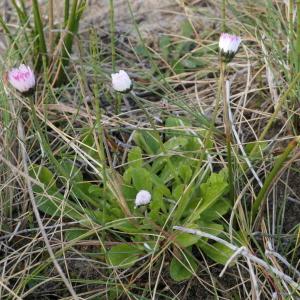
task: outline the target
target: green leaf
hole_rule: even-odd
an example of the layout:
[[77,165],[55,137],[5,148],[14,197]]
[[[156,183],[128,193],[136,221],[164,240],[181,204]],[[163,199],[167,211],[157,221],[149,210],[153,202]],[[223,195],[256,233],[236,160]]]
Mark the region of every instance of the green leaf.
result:
[[174,170],[174,166],[173,168],[169,165],[172,164],[172,162],[170,162],[170,164],[166,163],[159,176],[161,180],[165,183],[166,183],[173,179],[175,175],[174,172],[175,171],[177,170]]
[[186,185],[184,184],[180,184],[176,186],[175,186],[172,192],[172,195],[175,200],[178,201],[181,197],[186,187]]
[[141,233],[142,231],[142,229],[131,222],[127,220],[123,219],[122,221],[117,223],[114,225],[113,226],[114,229],[117,229],[124,232],[132,234],[135,233]]
[[151,176],[153,184],[157,190],[159,190],[162,194],[163,195],[170,197],[171,195],[171,193],[169,189],[168,188],[161,179],[161,178],[156,175],[152,173],[152,176]]
[[161,52],[162,57],[166,60],[168,60],[168,59],[170,52],[171,40],[169,36],[161,36],[159,40],[159,45]]
[[121,244],[119,245],[114,246],[108,251],[107,255],[107,259],[110,264],[115,267],[122,268],[127,268],[135,264],[141,254],[145,253],[144,252],[140,250],[140,249],[133,245],[127,244]]
[[129,166],[134,167],[142,167],[142,152],[140,148],[138,147],[134,147],[129,151],[128,156],[128,160]]
[[185,184],[189,183],[192,176],[192,170],[188,164],[182,164],[179,166],[178,175],[179,175]]
[[158,151],[160,147],[160,138],[158,133],[157,132],[149,131],[143,131],[139,130],[141,131],[136,131],[133,138],[136,144],[145,152],[150,155],[156,154]]
[[149,205],[151,210],[149,214],[149,217],[157,223],[159,224],[163,224],[164,220],[165,220],[160,213],[160,209],[163,213],[166,213],[167,212],[165,204],[163,200],[163,195],[159,189],[155,188],[153,191],[152,195],[152,199]]
[[123,180],[125,184],[130,185],[132,180],[132,173],[133,169],[134,168],[130,167],[126,170],[125,171],[123,175]]
[[180,233],[176,236],[175,240],[180,246],[184,248],[188,247],[197,243],[201,237],[187,233]]
[[135,49],[136,52],[139,56],[144,57],[148,57],[148,52],[146,48],[143,44],[140,44],[136,46]]
[[173,280],[179,282],[191,278],[196,271],[197,267],[197,264],[194,258],[190,255],[186,253],[177,259],[175,256],[172,259],[170,265],[170,275]]
[[151,192],[152,188],[152,183],[151,174],[144,168],[135,168],[133,169],[132,170],[132,179],[133,185],[137,191],[144,190]]
[[161,170],[163,169],[166,163],[168,158],[164,157],[157,157],[153,163],[151,168],[151,172],[152,174],[156,174]]
[[[189,151],[198,151],[201,146],[201,141],[200,137],[194,136],[190,136],[188,139],[188,141],[184,148],[184,150]],[[212,141],[208,141],[208,145],[207,149],[211,148],[213,147],[209,145],[211,142]]]
[[166,151],[171,150],[175,151],[178,150],[187,144],[188,141],[187,138],[180,136],[182,137],[177,136],[170,139],[166,142],[164,143],[164,147]]
[[83,176],[80,169],[73,164],[75,163],[70,161],[64,160],[63,159],[60,163],[61,165],[64,169],[65,173],[69,175],[69,178],[66,179],[70,179],[71,178],[73,182],[82,182],[83,180]]
[[82,220],[83,214],[78,211],[76,205],[65,199],[63,195],[56,190],[55,189],[51,189],[47,191],[43,190],[40,186],[33,186],[33,190],[36,195],[35,199],[39,210],[51,216],[60,217],[64,216],[70,218],[74,220]]
[[230,201],[227,199],[220,199],[211,206],[204,211],[206,212],[201,215],[201,220],[210,221],[216,220],[220,218],[228,212],[231,207]]
[[45,167],[40,166],[36,165],[31,165],[29,172],[31,177],[36,179],[44,185],[44,187],[37,185],[33,185],[33,190],[35,194],[35,199],[39,210],[49,215],[58,217],[65,216],[75,220],[82,220],[82,214],[76,210],[76,205],[64,198],[63,194],[61,194],[56,186],[55,178],[51,171]]
[[125,198],[129,200],[130,199],[135,199],[136,195],[138,192],[135,188],[130,185],[125,185],[125,183],[122,187],[122,191],[124,196],[125,196]]
[[182,216],[186,215],[188,213],[186,210],[187,206],[188,206],[191,199],[191,194],[192,196],[195,187],[194,186],[190,186],[188,188],[187,186],[183,184],[179,184],[174,190],[173,193],[174,198],[178,201],[178,204],[174,214],[173,218],[175,221],[179,221],[180,220]]
[[88,187],[88,193],[92,196],[97,197],[101,197],[103,195],[103,191],[99,186],[92,184],[91,183]]
[[224,230],[224,229],[223,225],[211,222],[207,222],[200,219],[197,223],[198,225],[198,229],[201,231],[211,234],[215,236],[217,236],[223,232]]
[[199,241],[198,244],[203,252],[210,258],[214,261],[221,264],[225,265],[226,263],[233,254],[235,252],[223,244],[217,242],[212,244],[211,244],[204,242]]
[[194,35],[194,31],[189,20],[186,20],[182,22],[181,27],[181,33],[184,37],[188,37],[189,38],[193,36]]
[[185,135],[187,134],[184,129],[186,127],[190,127],[191,125],[189,121],[185,119],[181,118],[172,117],[168,117],[165,122],[165,127],[172,128],[172,127],[176,127],[176,129],[169,129],[166,131],[166,135],[167,137],[171,137],[185,134]]
[[74,240],[74,239],[78,238],[89,231],[88,229],[80,228],[68,228],[65,232],[65,239],[68,241]]
[[200,215],[203,212],[210,207],[223,195],[224,195],[227,190],[228,184],[222,172],[218,173],[212,173],[207,182],[200,185],[200,189],[202,198],[202,201],[199,208],[197,213]]
[[48,168],[41,166],[33,164],[31,164],[29,172],[31,177],[32,177],[44,184],[45,188],[49,188],[47,189],[54,187],[56,188],[56,183],[55,178],[53,174]]
[[60,163],[60,165],[64,168],[65,172],[69,177],[66,179],[70,179],[73,181],[71,182],[75,182],[79,183],[83,182],[83,176],[79,168],[75,166],[74,162],[73,162],[66,160],[62,160]]
[[[245,148],[247,154],[249,155],[251,154],[251,159],[261,159],[263,154],[267,148],[268,147],[268,143],[265,141],[262,141],[258,142],[248,143]],[[252,151],[255,147],[255,151],[252,153],[251,153]]]
[[195,69],[197,68],[206,66],[207,64],[204,60],[197,57],[190,56],[185,59],[182,60],[181,63],[186,69]]

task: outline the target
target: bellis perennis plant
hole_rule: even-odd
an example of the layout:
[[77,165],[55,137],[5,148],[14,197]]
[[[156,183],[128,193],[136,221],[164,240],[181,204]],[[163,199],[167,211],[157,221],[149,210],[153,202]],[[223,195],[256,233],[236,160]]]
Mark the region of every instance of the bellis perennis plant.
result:
[[238,50],[239,46],[241,42],[241,38],[238,36],[226,33],[222,33],[219,40],[219,49],[222,56],[225,62],[227,62],[231,61],[233,57],[234,57]]
[[112,85],[113,89],[119,92],[124,93],[128,92],[131,90],[132,86],[132,82],[129,76],[124,70],[121,70],[117,73],[115,73],[111,74],[112,81]]
[[135,207],[139,207],[140,206],[149,204],[151,200],[151,196],[150,192],[149,192],[145,190],[142,190],[138,192],[136,196],[135,203]]
[[26,93],[30,91],[34,87],[36,82],[35,80],[35,76],[33,72],[30,67],[23,64],[21,64],[18,68],[14,68],[8,72],[8,80],[11,85],[17,90],[22,93]]

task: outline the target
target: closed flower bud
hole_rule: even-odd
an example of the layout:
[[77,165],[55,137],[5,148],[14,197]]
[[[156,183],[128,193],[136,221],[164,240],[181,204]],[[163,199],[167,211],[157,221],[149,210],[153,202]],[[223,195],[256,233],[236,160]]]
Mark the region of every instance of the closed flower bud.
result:
[[10,71],[8,73],[8,80],[13,87],[17,90],[22,93],[26,93],[30,91],[35,85],[35,76],[33,72],[30,67],[23,64],[21,64],[18,68],[14,68]]
[[135,207],[139,207],[140,206],[149,204],[151,200],[151,196],[150,192],[149,192],[145,190],[142,190],[138,192],[136,196],[135,203]]
[[239,46],[241,42],[241,38],[239,36],[233,35],[226,33],[222,33],[219,40],[219,48],[222,56],[225,62],[228,62],[232,60],[238,50]]
[[130,78],[127,73],[123,70],[121,70],[117,73],[115,73],[111,74],[112,82],[112,86],[114,90],[119,91],[117,92],[125,93],[130,91],[132,87],[132,82]]

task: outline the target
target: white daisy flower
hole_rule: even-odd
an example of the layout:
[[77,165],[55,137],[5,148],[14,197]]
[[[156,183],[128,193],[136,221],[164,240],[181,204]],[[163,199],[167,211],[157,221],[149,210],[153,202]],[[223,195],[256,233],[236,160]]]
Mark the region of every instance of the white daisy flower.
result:
[[27,92],[35,86],[35,76],[33,72],[30,67],[23,64],[21,64],[18,68],[14,68],[10,71],[8,73],[8,80],[13,87],[20,92],[23,93]]
[[149,192],[145,190],[141,190],[137,193],[135,201],[135,207],[139,207],[140,206],[149,204],[151,200],[151,196],[150,192]]
[[124,93],[130,91],[132,87],[132,82],[130,78],[127,73],[123,70],[121,70],[117,73],[115,73],[111,74],[112,81],[112,85],[113,89],[119,92]]

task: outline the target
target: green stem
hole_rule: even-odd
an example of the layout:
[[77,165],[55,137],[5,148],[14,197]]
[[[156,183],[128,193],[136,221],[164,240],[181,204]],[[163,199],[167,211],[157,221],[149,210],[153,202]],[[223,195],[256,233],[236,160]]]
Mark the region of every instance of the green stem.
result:
[[226,135],[226,146],[227,152],[228,170],[229,190],[229,196],[231,201],[234,202],[235,197],[234,184],[233,168],[232,161],[231,141],[231,135],[227,135],[227,132]]
[[253,204],[252,207],[250,215],[253,221],[257,214],[260,207],[264,201],[266,197],[272,183],[274,179],[284,165],[285,161],[287,160],[289,155],[294,149],[297,145],[299,141],[299,140],[296,139],[290,142],[285,150],[276,160],[273,168],[269,174],[266,178],[264,183],[257,196],[256,199]]

